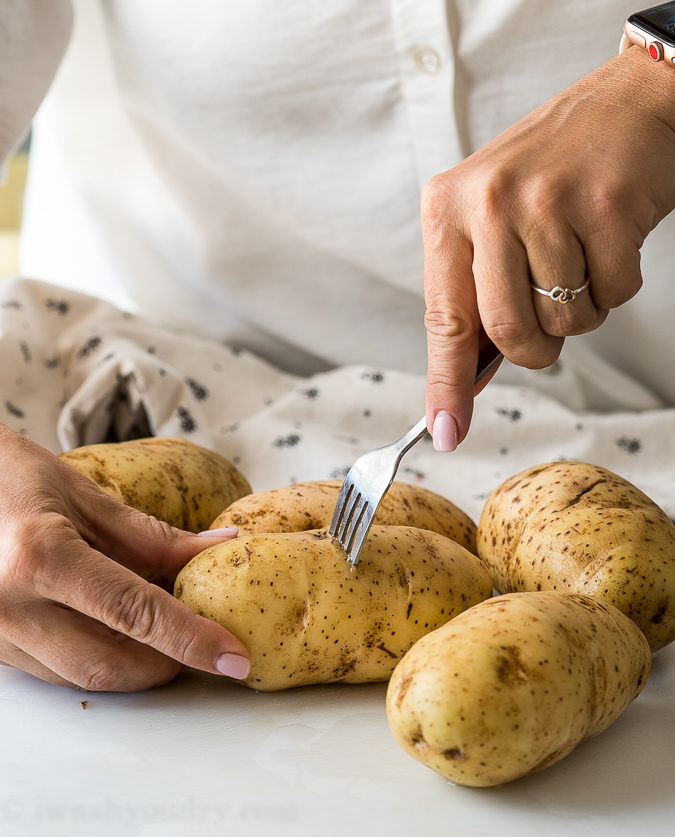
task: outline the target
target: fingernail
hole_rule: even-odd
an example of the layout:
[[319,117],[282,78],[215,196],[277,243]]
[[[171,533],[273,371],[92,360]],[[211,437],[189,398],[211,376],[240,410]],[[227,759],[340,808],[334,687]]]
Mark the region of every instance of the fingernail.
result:
[[223,528],[218,528],[207,530],[197,533],[200,536],[207,537],[220,538],[235,537],[238,533],[238,529],[234,527],[225,527]]
[[224,653],[217,658],[215,664],[215,668],[222,674],[237,680],[241,680],[246,678],[250,671],[250,661],[242,656],[230,653]]
[[450,452],[456,449],[458,442],[458,431],[456,423],[451,414],[446,411],[439,411],[434,420],[432,437],[434,449],[438,451]]

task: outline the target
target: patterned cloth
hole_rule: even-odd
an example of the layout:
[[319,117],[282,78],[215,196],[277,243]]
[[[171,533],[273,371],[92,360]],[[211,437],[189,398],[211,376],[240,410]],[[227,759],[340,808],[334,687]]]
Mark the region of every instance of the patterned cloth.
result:
[[[152,324],[98,299],[36,281],[15,279],[0,283],[0,420],[56,452],[83,444],[148,435],[182,436],[223,453],[238,465],[257,491],[295,481],[343,476],[358,454],[398,438],[424,414],[424,377],[385,369],[350,366],[304,378],[283,373],[248,353],[223,344]],[[525,467],[557,459],[579,459],[603,465],[631,480],[675,518],[675,409],[603,413],[578,411],[537,390],[492,382],[477,399],[470,435],[453,454],[436,454],[428,438],[409,452],[400,466],[398,478],[439,491],[477,519],[487,494],[502,481]],[[563,380],[570,370],[557,368],[557,377]]]

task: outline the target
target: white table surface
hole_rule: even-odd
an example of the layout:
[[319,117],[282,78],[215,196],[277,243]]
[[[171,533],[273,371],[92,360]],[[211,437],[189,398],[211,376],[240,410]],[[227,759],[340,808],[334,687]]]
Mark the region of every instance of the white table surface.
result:
[[86,694],[48,685],[17,671],[0,666],[0,705],[3,739],[0,749],[0,836],[5,837],[73,837],[210,835],[282,837],[386,835],[390,837],[435,837],[439,835],[518,837],[618,837],[622,835],[657,837],[675,835],[675,643],[656,655],[653,673],[644,691],[611,728],[553,767],[499,789],[477,790],[454,787],[404,754],[389,733],[384,710],[385,685],[311,687],[273,694],[256,693],[208,675],[187,673],[166,687],[139,694]]

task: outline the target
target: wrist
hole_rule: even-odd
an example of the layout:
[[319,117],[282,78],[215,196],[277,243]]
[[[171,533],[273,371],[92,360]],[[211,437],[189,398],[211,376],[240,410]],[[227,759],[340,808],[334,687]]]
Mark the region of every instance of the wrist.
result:
[[665,62],[655,62],[643,48],[634,45],[609,61],[605,66],[622,88],[633,95],[631,106],[636,116],[641,115],[658,119],[675,134],[675,65]]

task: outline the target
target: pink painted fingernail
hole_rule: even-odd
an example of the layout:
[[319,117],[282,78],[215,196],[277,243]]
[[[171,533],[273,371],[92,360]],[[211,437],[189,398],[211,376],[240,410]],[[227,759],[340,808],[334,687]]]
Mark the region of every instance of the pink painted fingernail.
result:
[[238,529],[234,527],[226,527],[222,528],[216,528],[196,533],[200,536],[205,537],[222,538],[235,537],[238,533]]
[[250,661],[242,656],[230,653],[223,653],[215,660],[215,668],[222,674],[237,680],[242,680],[246,678],[250,671]]
[[458,432],[457,425],[451,414],[446,411],[439,411],[434,420],[432,437],[434,449],[438,451],[450,452],[456,449],[458,442]]

